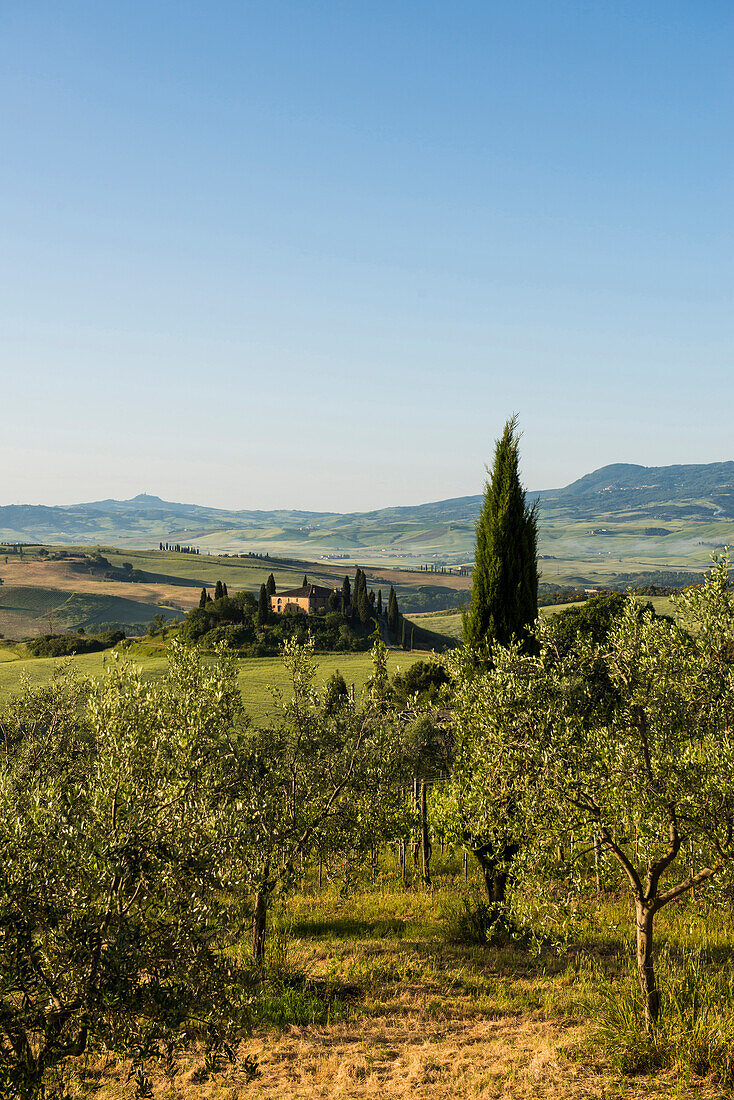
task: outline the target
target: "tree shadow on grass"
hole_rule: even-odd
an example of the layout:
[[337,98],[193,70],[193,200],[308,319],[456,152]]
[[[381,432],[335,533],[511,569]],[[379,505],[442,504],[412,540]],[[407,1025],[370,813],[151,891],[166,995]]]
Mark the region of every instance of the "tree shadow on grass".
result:
[[304,938],[368,939],[391,938],[395,939],[402,938],[405,933],[406,922],[398,918],[368,920],[349,917],[342,918],[304,919],[295,921],[290,930],[293,936]]

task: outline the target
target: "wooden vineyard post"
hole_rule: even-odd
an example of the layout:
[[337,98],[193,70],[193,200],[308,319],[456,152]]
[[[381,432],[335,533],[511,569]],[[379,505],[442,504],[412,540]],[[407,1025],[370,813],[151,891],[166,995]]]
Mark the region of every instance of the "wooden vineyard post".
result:
[[[417,776],[413,776],[413,803],[415,812],[419,812],[420,803],[419,788],[419,780]],[[418,865],[419,848],[420,848],[419,842],[417,838],[414,838],[412,845],[412,852],[414,867]]]
[[431,846],[429,841],[428,824],[427,799],[427,782],[422,778],[420,786],[421,835],[422,863],[423,880],[425,885],[431,887],[430,873]]

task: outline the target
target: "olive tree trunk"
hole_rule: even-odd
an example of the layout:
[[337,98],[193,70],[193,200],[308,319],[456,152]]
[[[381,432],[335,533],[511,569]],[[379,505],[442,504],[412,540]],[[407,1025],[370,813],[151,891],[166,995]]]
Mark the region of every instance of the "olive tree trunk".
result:
[[474,849],[474,854],[480,868],[487,898],[494,905],[504,905],[506,898],[506,891],[509,874],[508,865],[511,860],[518,852],[518,846],[514,844],[507,844],[499,850],[485,846]]
[[255,902],[253,920],[253,944],[252,948],[253,960],[260,967],[264,961],[267,915],[269,900],[269,891],[266,885],[261,885],[255,896]]
[[652,958],[653,938],[653,919],[655,910],[640,899],[636,899],[636,926],[638,974],[644,1009],[646,1031],[651,1031],[657,1021],[659,1010],[659,993],[657,988]]

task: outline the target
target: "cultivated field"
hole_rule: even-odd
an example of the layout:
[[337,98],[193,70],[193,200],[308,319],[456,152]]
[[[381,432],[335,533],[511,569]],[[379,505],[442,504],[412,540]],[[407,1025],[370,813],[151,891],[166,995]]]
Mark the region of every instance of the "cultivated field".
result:
[[[56,561],[38,557],[36,551],[26,551],[22,559],[14,555],[0,556],[0,635],[15,639],[84,627],[88,630],[105,623],[138,624],[150,622],[157,613],[169,619],[179,618],[198,603],[202,586],[211,590],[219,579],[226,583],[230,593],[245,589],[256,595],[271,571],[280,590],[301,586],[305,573],[313,583],[340,590],[346,573],[353,578],[354,566],[346,562],[327,566],[307,561],[287,562],[269,559],[195,555],[155,550],[122,550],[100,546],[100,551],[114,569],[120,570],[127,562],[146,579],[135,582],[105,577],[104,570],[83,573],[76,568],[83,561],[81,554],[91,549],[79,548],[79,558]],[[401,608],[444,606],[452,607],[469,593],[470,578],[405,571],[367,570],[368,586],[381,591],[386,603],[390,585],[394,584]]]

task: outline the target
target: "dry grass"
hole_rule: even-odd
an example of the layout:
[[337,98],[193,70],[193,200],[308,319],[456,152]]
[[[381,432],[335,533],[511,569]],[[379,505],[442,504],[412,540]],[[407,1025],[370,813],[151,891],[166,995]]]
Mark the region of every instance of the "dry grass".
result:
[[461,576],[454,574],[446,574],[408,570],[374,567],[369,565],[366,569],[369,584],[377,586],[379,583],[417,586],[424,585],[443,587],[458,591],[469,591],[472,586],[472,576]]
[[405,1016],[365,1020],[359,1025],[339,1025],[315,1035],[302,1032],[279,1036],[273,1044],[250,1043],[250,1051],[259,1057],[262,1077],[251,1094],[257,1097],[407,1097],[434,1100],[462,1096],[502,1096],[512,1081],[513,1096],[574,1096],[565,1086],[570,1074],[559,1064],[556,1053],[558,1030],[548,1023],[510,1017],[488,1020],[460,1019],[438,1020],[417,1005]]
[[[450,890],[427,893],[417,890],[364,893],[348,901],[330,892],[293,898],[280,921],[290,931],[288,965],[341,995],[349,1004],[348,1019],[329,1025],[260,1030],[242,1044],[240,1054],[256,1058],[261,1076],[249,1082],[240,1062],[214,1078],[205,1077],[202,1053],[191,1051],[172,1086],[162,1078],[153,1080],[155,1100],[316,1100],[321,1097],[336,1100],[552,1100],[641,1100],[649,1097],[658,1100],[713,1100],[726,1095],[705,1080],[691,1081],[674,1072],[620,1078],[593,1044],[593,1025],[582,1008],[588,973],[577,959],[551,954],[539,960],[516,948],[477,948],[448,943],[438,916]],[[129,1095],[124,1066],[105,1071],[98,1100],[120,1100]]]
[[70,561],[13,560],[2,565],[2,575],[4,584],[9,587],[48,588],[71,593],[117,596],[137,602],[168,606],[185,611],[199,604],[200,587],[185,587],[176,585],[140,582],[134,583],[107,579],[89,574],[74,572]]
[[[724,1095],[704,1082],[688,1084],[671,1075],[620,1079],[601,1064],[571,1061],[564,1051],[585,1036],[588,1026],[508,1015],[494,1018],[439,1018],[415,1004],[402,1015],[362,1019],[325,1028],[290,1028],[284,1033],[260,1036],[243,1045],[240,1053],[253,1055],[259,1063],[260,1077],[251,1083],[237,1066],[209,1080],[202,1072],[202,1057],[191,1056],[173,1085],[161,1079],[154,1082],[154,1099],[207,1100],[378,1100],[468,1100],[475,1097],[484,1100],[641,1100],[648,1097],[660,1100],[713,1100]],[[129,1095],[124,1067],[118,1067],[98,1094],[100,1100],[121,1100]]]

